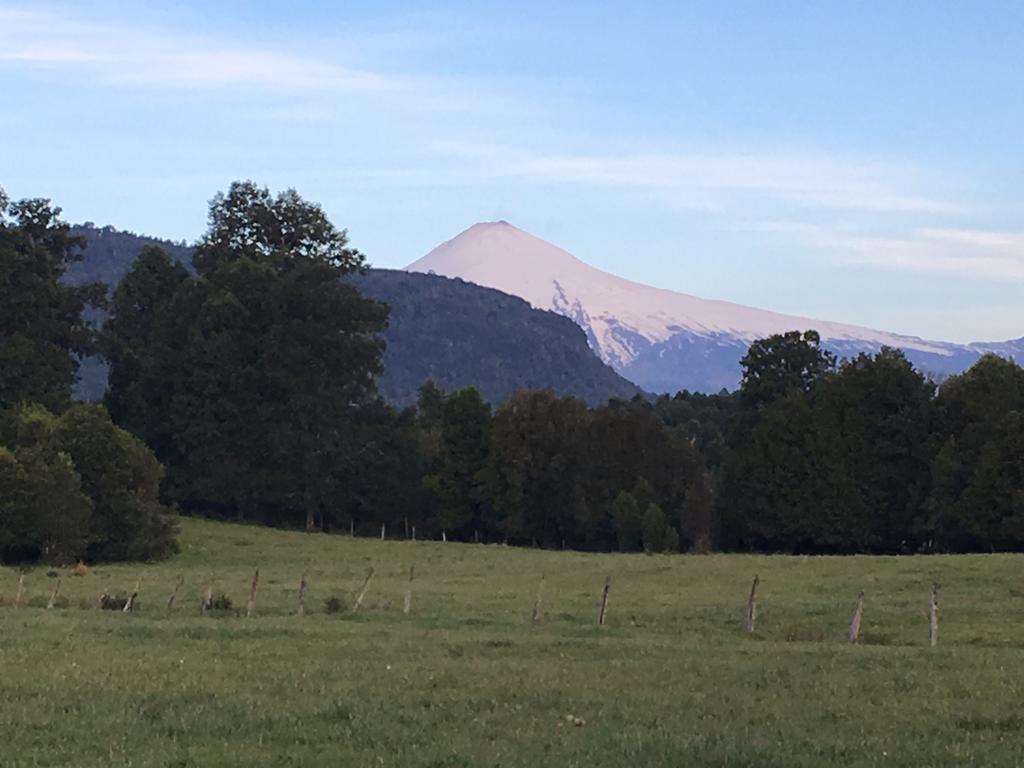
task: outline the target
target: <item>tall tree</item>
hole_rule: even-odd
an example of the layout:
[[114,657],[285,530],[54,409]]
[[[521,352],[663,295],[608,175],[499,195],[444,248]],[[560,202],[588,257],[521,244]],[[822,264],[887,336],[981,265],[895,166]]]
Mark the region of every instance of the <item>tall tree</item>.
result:
[[874,356],[863,354],[844,363],[837,373],[828,376],[817,389],[813,403],[820,421],[831,424],[834,439],[844,452],[846,465],[856,485],[857,501],[850,503],[850,513],[859,508],[865,517],[855,523],[864,533],[857,539],[872,550],[890,552],[916,549],[919,544],[919,527],[930,482],[929,432],[931,421],[934,386],[915,370],[900,350],[884,348]]
[[488,494],[493,503],[497,529],[514,542],[527,543],[534,541],[549,547],[579,546],[584,540],[579,523],[586,518],[586,500],[584,496],[583,447],[586,436],[588,413],[585,403],[574,398],[557,398],[550,390],[519,391],[497,410],[492,425],[487,477]]
[[490,406],[484,402],[475,388],[470,387],[454,392],[446,398],[442,410],[441,447],[437,469],[424,480],[437,499],[436,514],[437,527],[465,538],[479,531],[491,536],[489,516],[485,513],[484,473],[489,451]]
[[60,209],[51,206],[49,200],[35,199],[12,203],[0,188],[0,409],[25,401],[40,402],[53,409],[63,409],[69,405],[72,387],[76,380],[79,356],[92,351],[95,343],[95,330],[83,317],[84,308],[104,304],[105,290],[101,284],[91,284],[72,287],[62,283],[62,277],[70,264],[80,259],[81,240],[71,235],[69,226],[60,219]]
[[[329,474],[343,471],[335,462],[356,454],[346,448],[356,430],[354,413],[374,402],[387,314],[386,306],[364,298],[343,278],[365,266],[364,256],[348,245],[347,233],[334,227],[321,208],[291,190],[275,195],[251,182],[237,182],[210,202],[209,227],[193,253],[196,280],[187,280],[157,253],[146,251],[116,298],[110,336],[115,369],[109,401],[139,431],[152,437],[169,466],[168,491],[187,507],[232,512],[240,517],[269,514],[280,522],[296,514],[310,531],[328,521]],[[141,303],[151,306],[155,316],[131,331]],[[155,403],[154,409],[139,408],[141,403]]]
[[160,456],[165,457],[171,452],[171,404],[174,380],[185,362],[181,354],[183,340],[174,331],[181,326],[181,315],[171,305],[179,291],[190,279],[187,270],[158,246],[144,246],[126,277],[121,280],[111,299],[111,317],[103,328],[103,353],[110,365],[109,382],[105,403],[115,422],[140,437]]
[[741,362],[743,373],[740,391],[740,399],[743,409],[749,411],[764,407],[792,392],[810,393],[820,380],[836,366],[836,356],[820,347],[820,336],[816,331],[810,330],[803,333],[796,331],[773,335],[753,342]]
[[928,526],[936,549],[960,551],[1024,548],[1024,441],[1021,436],[1024,425],[1024,369],[1013,362],[989,354],[979,360],[970,370],[949,379],[940,389],[935,404],[936,414],[933,438],[932,489],[927,505],[929,515]]

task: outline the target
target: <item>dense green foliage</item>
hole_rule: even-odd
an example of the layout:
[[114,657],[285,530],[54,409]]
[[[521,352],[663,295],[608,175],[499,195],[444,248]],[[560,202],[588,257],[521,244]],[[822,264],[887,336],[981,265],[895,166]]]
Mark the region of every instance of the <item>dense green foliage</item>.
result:
[[884,349],[873,357],[864,354],[839,364],[819,347],[817,335],[793,333],[756,343],[744,363],[746,373],[719,480],[720,544],[743,549],[815,552],[965,551],[1024,548],[1024,460],[1020,427],[1024,404],[1024,371],[1013,362],[986,355],[970,370],[947,381],[938,392],[897,350]]
[[[606,365],[590,350],[583,332],[569,318],[533,308],[520,298],[469,283],[433,275],[374,269],[345,276],[364,296],[385,302],[390,308],[389,324],[382,334],[386,344],[382,372],[376,379],[381,396],[398,408],[413,405],[422,382],[431,379],[449,391],[474,386],[488,402],[499,404],[520,389],[551,389],[561,395],[574,395],[596,406],[612,397],[631,398],[641,391]],[[70,231],[84,242],[83,257],[68,269],[68,282],[99,281],[114,290],[128,274],[141,250],[158,246],[173,262],[191,270],[192,247],[115,230],[113,227],[76,226]],[[98,356],[84,358],[76,395],[85,400],[101,400],[107,387],[107,368]],[[92,317],[102,319],[106,313],[95,313]]]
[[168,467],[168,495],[186,508],[231,510],[239,517],[255,516],[261,506],[301,513],[306,528],[326,527],[325,508],[333,469],[352,460],[353,412],[372,405],[383,345],[378,335],[385,325],[386,307],[361,296],[341,277],[364,268],[364,256],[348,246],[347,233],[332,226],[321,209],[290,190],[275,197],[250,182],[239,182],[211,202],[208,231],[193,253],[194,278],[157,248],[147,248],[116,290],[106,334],[111,386],[106,399],[114,418],[147,439]]
[[169,517],[170,510],[158,500],[162,469],[151,451],[137,438],[115,426],[102,406],[78,404],[57,417],[39,406],[23,405],[0,413],[0,562],[66,562],[81,559],[92,561],[143,560],[164,557],[174,551],[174,529]]
[[642,391],[602,362],[589,347],[584,332],[569,319],[555,313],[532,308],[525,300],[498,291],[442,276],[377,269],[351,280],[362,293],[387,303],[392,308],[385,336],[387,344],[379,386],[384,399],[401,407],[415,404],[417,390],[427,379],[450,391],[472,386],[489,402],[498,405],[522,389],[550,389],[562,396],[574,396],[596,406],[613,397],[629,399]]
[[[1021,676],[1021,555],[970,555],[939,557],[832,557],[615,555],[304,534],[183,518],[180,554],[160,564],[116,564],[86,570],[34,568],[25,575],[22,609],[12,608],[20,572],[0,567],[0,724],[4,768],[109,766],[235,768],[370,766],[413,768],[588,766],[815,768],[833,766],[1013,768],[1024,760],[1024,680]],[[244,610],[255,566],[261,571],[253,618],[223,609],[201,615],[199,606],[213,574],[214,594]],[[754,573],[761,575],[756,633],[744,633],[740,614]],[[141,590],[133,613],[95,610],[97,595],[128,595],[141,580]],[[939,646],[928,648],[927,604],[933,581],[941,585]],[[860,589],[867,592],[860,644],[845,641],[854,601]],[[607,625],[597,627],[598,602],[605,576],[612,576]],[[350,608],[370,566],[376,572],[359,613]],[[410,564],[415,566],[411,613],[401,612]],[[296,616],[298,582],[307,574],[306,616]],[[543,618],[531,623],[531,612],[542,578]],[[58,608],[43,610],[59,578]],[[184,579],[173,609],[165,605],[179,578]],[[577,728],[559,724],[568,713],[586,722]]]
[[[989,356],[937,389],[896,349],[837,362],[814,331],[787,333],[755,341],[744,358],[741,390],[712,396],[684,392],[650,401],[608,376],[574,328],[575,345],[563,346],[565,318],[537,312],[515,298],[436,276],[366,271],[365,259],[318,208],[290,190],[276,196],[247,181],[211,201],[208,232],[192,251],[145,245],[111,297],[101,350],[111,366],[106,402],[115,423],[142,439],[168,468],[161,497],[189,512],[258,520],[310,530],[352,529],[563,548],[636,551],[729,549],[817,553],[1005,550],[1024,548],[1024,371],[1011,361]],[[102,304],[96,286],[65,287],[78,244],[46,202],[5,203],[0,252],[11,306],[6,308],[2,406],[32,399],[58,411],[66,407],[78,355],[90,351],[94,332],[81,317],[87,303]],[[159,518],[98,501],[91,477],[114,472],[115,461],[95,473],[80,466],[99,444],[84,453],[20,443],[8,445],[0,459],[13,529],[35,557],[131,557],[132,547],[115,545],[121,524]],[[389,307],[361,292],[390,300],[391,337],[417,365],[394,365],[395,353],[384,354]],[[145,470],[145,506],[155,504],[160,467]],[[116,522],[80,538],[88,498],[92,519]],[[88,229],[113,238],[112,260],[124,254],[119,233]],[[379,385],[409,406],[400,412],[379,395]],[[107,429],[97,411],[89,429],[100,435]],[[63,528],[54,506],[76,523]],[[157,530],[154,552],[165,549]],[[455,306],[457,313],[427,309]]]
[[115,426],[102,406],[70,405],[80,356],[96,349],[95,331],[86,314],[105,305],[105,292],[101,284],[67,284],[68,270],[79,261],[81,242],[59,218],[60,211],[45,200],[26,200],[11,204],[0,189],[0,562],[149,559],[164,556],[174,550],[174,530],[159,496],[162,469],[149,448],[130,433]]
[[90,352],[94,344],[94,330],[83,314],[87,306],[103,304],[104,290],[99,284],[66,285],[61,281],[69,267],[80,258],[77,250],[81,243],[60,218],[60,209],[52,207],[48,200],[34,199],[11,203],[0,187],[0,411],[22,401],[35,401],[57,409],[68,406],[78,370],[78,356]]

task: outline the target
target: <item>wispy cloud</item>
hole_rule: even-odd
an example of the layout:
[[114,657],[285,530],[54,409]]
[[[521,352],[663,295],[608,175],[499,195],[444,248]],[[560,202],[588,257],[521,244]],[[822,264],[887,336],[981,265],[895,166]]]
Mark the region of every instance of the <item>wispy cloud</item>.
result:
[[891,268],[995,280],[1024,281],[1024,232],[1011,232],[961,229],[925,229],[913,230],[908,236],[892,238],[872,237],[854,238],[841,243],[852,262]]
[[730,208],[737,198],[766,197],[806,208],[901,213],[952,213],[961,210],[958,205],[921,192],[926,185],[911,168],[884,162],[838,157],[822,154],[757,152],[578,155],[537,153],[507,148],[446,143],[436,149],[474,164],[478,172],[498,177],[606,186],[646,188],[659,192],[668,204],[681,208]]
[[17,65],[39,69],[66,70],[76,77],[90,78],[105,84],[200,89],[204,88],[253,87],[313,91],[397,91],[411,89],[414,84],[409,79],[265,48],[144,28],[84,22],[55,11],[17,10],[0,9],[0,64]]
[[746,230],[786,240],[803,250],[820,254],[839,262],[921,273],[953,275],[965,278],[999,281],[1024,281],[1024,232],[980,229],[916,227],[893,234],[865,233],[863,223],[843,222],[828,224],[782,220],[757,221],[745,226]]

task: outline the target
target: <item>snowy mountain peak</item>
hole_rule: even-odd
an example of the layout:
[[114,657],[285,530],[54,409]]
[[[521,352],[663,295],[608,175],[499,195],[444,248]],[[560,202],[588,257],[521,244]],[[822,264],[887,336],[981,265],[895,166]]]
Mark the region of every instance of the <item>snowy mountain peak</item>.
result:
[[980,354],[980,348],[934,342],[865,328],[771,312],[634,283],[592,267],[566,251],[504,221],[477,223],[407,267],[408,271],[433,273],[457,278],[519,296],[538,308],[553,310],[574,320],[584,330],[594,351],[618,371],[649,391],[670,391],[685,387],[707,390],[735,386],[739,377],[739,359],[753,339],[792,330],[817,329],[826,344],[844,356],[874,350],[883,345],[901,348],[925,370],[946,373],[964,368]]
[[[492,282],[500,283],[525,270],[537,270],[546,273],[553,269],[585,265],[569,253],[503,220],[476,223],[452,239],[443,243],[426,256],[408,267],[408,271],[432,271],[448,276],[461,276],[460,271],[477,272],[482,269],[486,270]],[[467,277],[468,281],[488,285],[480,280]],[[496,284],[487,287],[503,287]]]

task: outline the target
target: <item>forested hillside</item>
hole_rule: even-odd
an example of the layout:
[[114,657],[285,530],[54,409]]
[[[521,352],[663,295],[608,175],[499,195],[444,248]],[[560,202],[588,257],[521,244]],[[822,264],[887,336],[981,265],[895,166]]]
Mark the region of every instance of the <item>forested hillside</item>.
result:
[[574,395],[596,406],[612,397],[629,398],[641,393],[639,388],[617,374],[589,349],[584,332],[571,320],[553,312],[534,309],[523,299],[456,279],[390,270],[373,270],[352,280],[362,293],[387,303],[391,307],[380,390],[387,400],[401,406],[415,403],[417,387],[429,379],[448,391],[474,385],[487,401],[498,404],[520,389],[551,389],[560,395]]
[[[475,385],[487,401],[499,404],[519,389],[553,389],[558,395],[573,395],[595,405],[614,397],[628,398],[640,393],[640,389],[617,374],[590,351],[584,333],[570,320],[552,312],[533,309],[522,299],[458,280],[391,270],[370,270],[365,274],[350,277],[362,293],[390,305],[390,321],[383,335],[386,343],[384,370],[378,381],[379,392],[391,403],[402,406],[414,404],[418,387],[429,378],[446,390]],[[156,245],[191,270],[192,249],[186,245],[103,227],[82,224],[71,229],[86,242],[82,260],[70,266],[66,279],[76,283],[99,281],[116,288],[144,246]],[[82,367],[78,396],[89,401],[101,398],[106,387],[107,367],[96,358],[89,358]]]

